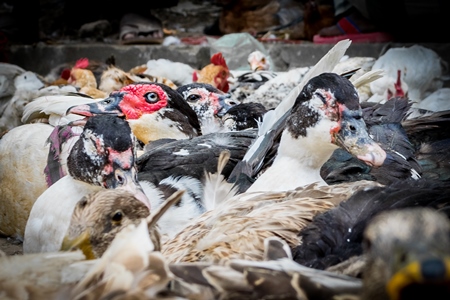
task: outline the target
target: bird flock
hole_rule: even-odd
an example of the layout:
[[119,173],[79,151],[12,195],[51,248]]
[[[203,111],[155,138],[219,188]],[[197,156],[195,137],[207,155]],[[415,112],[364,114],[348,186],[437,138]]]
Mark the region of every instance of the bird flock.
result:
[[420,45],[387,49],[380,57],[350,57],[345,54],[352,41],[338,42],[316,65],[279,72],[273,71],[269,59],[258,50],[248,54],[249,71],[230,70],[221,52],[213,54],[209,64],[198,70],[188,65],[164,59],[152,60],[126,71],[117,67],[113,56],[100,63],[85,58],[53,68],[47,75],[38,74],[8,63],[0,64],[0,235],[22,245],[23,253],[13,255],[0,251],[0,299],[419,299],[450,299],[450,89],[446,87],[448,65],[432,50]]

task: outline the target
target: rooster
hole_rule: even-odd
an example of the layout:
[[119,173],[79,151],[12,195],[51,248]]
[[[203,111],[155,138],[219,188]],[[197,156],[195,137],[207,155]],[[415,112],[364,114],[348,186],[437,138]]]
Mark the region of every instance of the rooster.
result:
[[228,79],[231,73],[221,52],[217,52],[212,56],[210,62],[212,62],[201,69],[201,70],[193,72],[193,82],[203,83],[207,83],[212,85],[218,89],[226,93],[229,91],[229,86]]
[[97,80],[93,72],[87,68],[89,64],[89,60],[86,58],[82,58],[77,61],[75,65],[70,72],[70,76],[67,81],[69,85],[70,84],[80,88],[79,92],[85,94],[94,98],[106,98],[107,94],[103,91],[102,91],[97,88],[98,84],[97,85]]

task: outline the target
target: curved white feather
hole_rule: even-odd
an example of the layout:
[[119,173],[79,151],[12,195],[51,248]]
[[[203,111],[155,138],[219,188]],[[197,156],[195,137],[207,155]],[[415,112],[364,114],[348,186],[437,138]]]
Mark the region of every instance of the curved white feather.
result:
[[[44,114],[48,116],[58,116],[62,117],[66,115],[66,110],[72,106],[101,101],[102,99],[94,99],[80,96],[66,95],[51,95],[49,96],[42,96],[35,99],[31,102],[25,106],[22,118],[23,123],[28,123],[39,115]],[[76,119],[85,118],[82,116],[77,116]]]

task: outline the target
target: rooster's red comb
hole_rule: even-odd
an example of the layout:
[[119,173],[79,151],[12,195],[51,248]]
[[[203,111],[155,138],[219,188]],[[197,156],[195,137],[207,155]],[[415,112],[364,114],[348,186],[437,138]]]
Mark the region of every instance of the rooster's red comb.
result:
[[223,56],[221,52],[219,52],[212,55],[211,60],[210,60],[212,64],[216,65],[220,65],[224,67],[228,68],[224,57]]
[[89,60],[86,58],[81,58],[75,63],[74,68],[78,68],[83,69],[87,68],[89,64]]

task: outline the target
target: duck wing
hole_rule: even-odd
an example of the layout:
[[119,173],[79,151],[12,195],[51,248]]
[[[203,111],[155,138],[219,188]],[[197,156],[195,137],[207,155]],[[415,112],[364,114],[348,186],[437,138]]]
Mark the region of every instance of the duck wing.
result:
[[204,178],[205,172],[215,173],[217,170],[217,164],[220,153],[224,150],[230,150],[230,158],[223,170],[222,174],[227,179],[236,164],[243,158],[248,148],[254,141],[257,136],[257,129],[251,129],[242,131],[213,133],[184,140],[171,140],[159,141],[150,143],[145,152],[137,160],[139,180],[144,180],[149,181],[156,185],[162,180],[170,176],[178,177],[183,176],[189,176],[201,180]]
[[397,182],[392,185],[362,189],[358,191],[347,200],[341,203],[335,208],[316,216],[311,223],[302,230],[299,235],[302,240],[302,244],[294,247],[292,251],[294,260],[303,265],[319,269],[324,269],[346,260],[353,256],[362,255],[362,235],[365,228],[373,217],[383,211],[415,206],[430,207],[448,212],[450,196],[450,185],[440,182],[421,179],[417,181],[410,180]]

